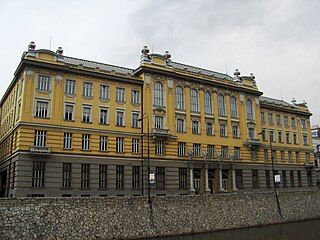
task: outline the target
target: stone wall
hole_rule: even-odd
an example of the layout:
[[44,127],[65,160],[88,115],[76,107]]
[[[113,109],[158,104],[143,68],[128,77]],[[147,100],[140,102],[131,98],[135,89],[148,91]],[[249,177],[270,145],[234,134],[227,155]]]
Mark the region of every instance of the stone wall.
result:
[[151,206],[147,202],[147,198],[142,197],[79,198],[36,198],[0,199],[0,239],[94,239],[98,238],[105,239],[123,239],[182,234],[196,232],[212,231],[278,223],[316,218],[320,218],[320,191],[299,191],[295,192],[285,192],[278,194],[283,217],[279,217],[275,198],[273,193],[243,193],[188,196],[166,196],[153,198]]

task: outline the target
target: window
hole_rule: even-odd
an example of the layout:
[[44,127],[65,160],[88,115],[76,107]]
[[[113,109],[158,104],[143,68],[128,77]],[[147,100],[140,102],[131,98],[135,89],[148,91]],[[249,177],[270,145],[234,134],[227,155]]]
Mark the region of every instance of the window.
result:
[[35,100],[35,117],[44,118],[48,118],[49,116],[49,101],[37,100]]
[[184,127],[185,121],[186,120],[179,118],[176,120],[176,124],[177,132],[184,132],[185,130],[185,125]]
[[243,179],[242,175],[243,177],[242,170],[240,169],[236,169],[235,174],[236,174],[235,179],[236,177],[236,188],[239,189],[243,189]]
[[63,147],[65,149],[72,149],[72,133],[65,132],[64,134],[64,138]]
[[74,80],[66,79],[65,92],[67,94],[75,95],[76,93],[76,81]]
[[273,115],[272,113],[268,113],[268,119],[269,125],[273,125],[274,124]]
[[206,134],[210,136],[214,135],[213,134],[213,123],[211,122],[206,122]]
[[200,125],[198,120],[192,120],[192,133],[195,134],[200,134]]
[[237,102],[235,97],[231,97],[230,100],[230,108],[231,118],[238,118],[238,113]]
[[20,119],[21,109],[21,102],[19,102],[18,105],[17,116],[17,120]]
[[292,128],[296,128],[296,118],[295,117],[291,117],[291,120]]
[[221,116],[226,116],[226,112],[225,97],[223,95],[219,94],[218,97],[218,115]]
[[264,129],[263,128],[261,132],[262,138],[263,141],[267,141],[266,134],[266,130]]
[[298,144],[297,137],[297,133],[293,133],[293,142],[294,144]]
[[307,177],[308,187],[312,187],[313,186],[312,177],[312,171],[311,170],[307,170]]
[[34,146],[39,147],[45,147],[46,145],[46,143],[47,131],[41,130],[35,130],[34,141]]
[[84,82],[83,85],[83,96],[86,97],[92,97],[93,95],[93,85],[92,83],[88,83]]
[[204,102],[205,112],[207,114],[213,114],[212,96],[210,92],[205,92],[204,98]]
[[302,129],[306,129],[306,120],[302,118],[301,121],[301,127]]
[[303,143],[304,145],[308,145],[308,135],[307,134],[303,134]]
[[187,168],[179,168],[179,189],[187,189]]
[[62,180],[62,188],[71,188],[71,179],[72,167],[72,163],[63,163]]
[[45,175],[45,162],[39,161],[35,161],[33,162],[32,179],[32,187],[37,188],[42,188],[44,187]]
[[295,187],[294,178],[294,172],[292,171],[290,171],[290,184],[291,188],[294,188]]
[[266,113],[262,112],[260,113],[261,123],[261,124],[265,124],[266,123],[265,118],[265,114]]
[[107,189],[107,165],[103,164],[99,164],[99,189]]
[[139,153],[139,144],[140,140],[138,139],[132,139],[132,153]]
[[155,143],[155,154],[158,155],[164,155],[165,153],[165,145],[163,140],[156,140]]
[[131,117],[131,127],[136,128],[140,127],[139,126],[139,120],[138,122],[139,118],[139,113],[137,112],[132,112]]
[[269,130],[270,137],[270,141],[274,142],[275,141],[274,136],[274,130],[272,129]]
[[222,146],[221,149],[221,157],[227,159],[229,157],[228,150],[228,146]]
[[90,150],[90,135],[88,134],[82,134],[82,150]]
[[251,159],[253,160],[257,160],[257,150],[255,149],[251,149]]
[[106,136],[100,136],[99,145],[99,151],[100,151],[104,152],[108,150],[108,137]]
[[81,188],[84,189],[88,189],[90,185],[90,164],[81,164]]
[[93,121],[91,120],[92,118],[91,112],[92,108],[91,106],[83,106],[82,113],[82,122],[85,123],[90,123]]
[[278,141],[279,143],[283,143],[283,138],[282,131],[278,131]]
[[305,153],[305,155],[306,163],[310,163],[310,153]]
[[126,113],[122,110],[116,110],[116,126],[122,126],[126,125],[124,124],[125,122],[124,113]]
[[227,127],[225,123],[220,123],[220,136],[222,137],[226,137],[227,135],[227,130],[226,129]]
[[276,122],[278,126],[279,126],[283,125],[281,123],[281,116],[277,114],[276,117]]
[[124,138],[122,137],[117,137],[116,140],[116,152],[119,153],[124,153]]
[[116,189],[123,189],[124,187],[124,166],[120,165],[116,165]]
[[274,161],[278,160],[276,159],[277,155],[276,150],[272,150],[272,153],[271,151],[272,156],[271,156]]
[[255,129],[253,128],[248,128],[248,133],[249,139],[255,139]]
[[285,155],[283,150],[281,150],[280,153],[280,161],[283,161],[281,162],[285,161]]
[[50,90],[51,78],[50,76],[39,75],[38,77],[37,88],[39,90],[49,91]]
[[239,130],[239,126],[237,125],[233,125],[232,128],[232,132],[233,138],[239,138],[240,137]]
[[284,116],[283,118],[285,127],[289,127],[289,125],[288,116]]
[[164,189],[165,187],[165,168],[163,167],[156,167],[156,188],[159,189]]
[[73,121],[74,119],[74,104],[65,104],[65,109],[64,120],[69,121]]
[[296,161],[297,163],[300,162],[300,157],[299,152],[295,152],[296,156]]
[[267,161],[268,161],[268,150],[266,149],[264,149],[264,160]]
[[99,123],[102,124],[108,124],[109,122],[108,120],[109,118],[108,112],[109,113],[108,109],[104,108],[100,108],[100,119]]
[[282,176],[283,188],[287,188],[287,183],[286,172],[284,169],[282,172]]
[[266,188],[269,188],[267,189],[271,188],[270,179],[270,171],[268,170],[265,171],[266,183]]
[[140,91],[136,90],[131,90],[131,103],[134,104],[140,104]]
[[213,158],[214,157],[215,145],[207,145],[207,157],[209,158]]
[[247,100],[246,103],[246,108],[247,120],[251,120],[255,119],[253,117],[253,111],[252,104],[251,100]]
[[119,102],[125,102],[125,88],[123,88],[117,87],[116,90],[116,101]]
[[258,176],[258,170],[252,170],[252,183],[253,189],[257,189],[259,187]]
[[178,156],[185,156],[186,154],[186,143],[184,142],[178,142]]
[[176,109],[183,110],[185,110],[184,95],[184,91],[182,87],[178,86],[177,88],[176,86],[175,93],[175,105]]
[[100,85],[100,99],[107,100],[111,99],[110,98],[110,89],[108,85]]
[[154,118],[155,124],[154,122],[155,126],[155,129],[163,129],[164,121],[164,120],[163,116],[155,116]]
[[302,187],[302,181],[301,172],[299,169],[297,172],[298,183],[298,187]]
[[19,95],[21,95],[23,91],[23,86],[24,80],[22,79],[21,78],[19,90]]
[[201,144],[194,143],[193,146],[193,156],[199,157],[200,155],[201,157]]
[[289,144],[291,143],[290,138],[290,132],[286,132],[286,143]]
[[194,89],[191,89],[190,94],[190,106],[191,112],[199,112],[199,98],[198,91]]
[[132,189],[140,189],[140,167],[138,166],[132,166]]
[[163,84],[159,82],[155,82],[154,87],[154,105],[157,106],[164,106],[164,91]]
[[241,151],[240,147],[234,147],[234,159],[238,160],[241,159]]
[[288,151],[288,161],[291,162],[292,162],[292,151]]

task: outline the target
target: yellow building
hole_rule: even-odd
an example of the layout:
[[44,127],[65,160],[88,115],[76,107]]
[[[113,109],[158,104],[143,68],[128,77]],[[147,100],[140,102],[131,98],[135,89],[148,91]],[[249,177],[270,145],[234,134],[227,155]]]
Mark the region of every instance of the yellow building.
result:
[[233,77],[223,74],[171,61],[171,55],[167,52],[163,55],[150,53],[146,46],[142,50],[140,65],[136,70],[64,56],[61,47],[55,52],[43,49],[35,50],[35,44],[31,42],[16,71],[15,76],[0,103],[1,114],[0,153],[1,196],[13,197],[32,196],[129,196],[146,195],[150,176],[151,195],[192,194],[209,194],[238,191],[265,191],[273,185],[272,161],[276,175],[280,175],[281,182],[277,186],[287,191],[315,186],[309,112],[305,104],[290,103],[261,96],[262,92],[258,90],[254,76],[241,76],[237,69]]

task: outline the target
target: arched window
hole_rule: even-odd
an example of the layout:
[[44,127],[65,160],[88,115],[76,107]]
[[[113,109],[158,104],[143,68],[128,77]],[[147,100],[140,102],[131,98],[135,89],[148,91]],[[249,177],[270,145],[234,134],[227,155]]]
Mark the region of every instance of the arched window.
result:
[[253,120],[253,113],[252,104],[251,100],[247,100],[246,103],[246,108],[247,120]]
[[238,112],[237,105],[237,101],[235,97],[231,97],[230,100],[230,106],[231,118],[238,118]]
[[164,106],[164,93],[163,84],[159,82],[155,82],[154,87],[154,105],[157,106]]
[[199,100],[198,91],[194,89],[191,89],[190,94],[190,104],[191,112],[199,112]]
[[177,88],[176,86],[175,93],[175,101],[176,109],[184,110],[185,109],[184,96],[184,92],[182,87],[178,86]]
[[205,112],[207,114],[213,114],[212,96],[210,92],[205,92],[204,98],[204,102]]
[[219,94],[218,97],[218,112],[219,116],[226,116],[226,112],[225,97],[223,95]]

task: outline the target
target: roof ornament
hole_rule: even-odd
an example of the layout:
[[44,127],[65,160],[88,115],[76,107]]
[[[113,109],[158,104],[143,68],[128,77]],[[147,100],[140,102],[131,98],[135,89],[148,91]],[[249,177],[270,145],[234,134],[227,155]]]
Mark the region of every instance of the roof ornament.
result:
[[148,55],[148,54],[150,51],[147,46],[143,46],[143,49],[141,51],[142,55]]
[[150,62],[149,55],[148,55],[150,51],[147,46],[143,46],[143,49],[141,51],[140,64],[148,62]]
[[34,43],[32,40],[28,46],[28,51],[34,51],[36,47],[35,43]]
[[254,74],[251,72],[250,75],[250,76],[254,81],[255,78]]
[[292,98],[291,102],[293,103],[291,104],[296,104],[296,102],[297,102],[295,98]]
[[257,87],[255,86],[257,86],[256,83],[254,74],[251,72],[250,74],[251,80],[252,78],[253,86]]
[[304,99],[302,103],[306,106],[307,106],[307,103]]
[[56,52],[58,55],[62,55],[63,54],[63,50],[62,47],[58,47],[58,50],[57,48]]
[[168,52],[170,51],[165,51],[164,57],[166,60],[170,60],[171,56],[172,55]]
[[234,78],[235,82],[240,83],[242,83],[242,81],[240,77],[240,71],[237,69],[235,69],[234,74]]

